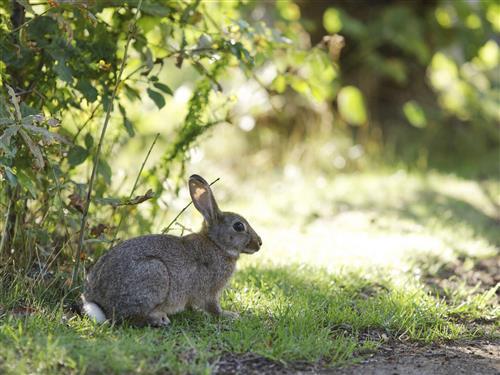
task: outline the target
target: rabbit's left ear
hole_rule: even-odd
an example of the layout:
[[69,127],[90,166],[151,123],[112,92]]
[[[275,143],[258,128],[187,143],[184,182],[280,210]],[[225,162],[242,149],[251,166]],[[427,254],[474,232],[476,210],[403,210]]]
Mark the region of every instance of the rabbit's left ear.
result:
[[189,189],[192,200],[194,204],[197,209],[203,216],[208,223],[214,222],[220,216],[220,211],[214,197],[209,184],[199,175],[192,175],[189,179]]

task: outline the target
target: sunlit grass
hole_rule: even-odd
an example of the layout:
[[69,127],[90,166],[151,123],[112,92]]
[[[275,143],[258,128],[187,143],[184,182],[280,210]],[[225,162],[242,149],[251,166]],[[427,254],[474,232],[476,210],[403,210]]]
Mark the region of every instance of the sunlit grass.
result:
[[[297,170],[294,178],[283,176],[267,179],[258,176],[236,188],[228,181],[214,188],[222,208],[240,212],[246,216],[264,240],[264,248],[255,255],[242,257],[238,270],[223,298],[224,308],[239,312],[241,316],[237,321],[217,320],[198,312],[185,312],[172,317],[172,325],[166,330],[122,326],[96,325],[86,319],[71,315],[59,304],[61,279],[47,288],[44,281],[30,290],[22,278],[1,285],[0,306],[4,311],[0,319],[0,371],[8,373],[104,373],[139,372],[208,373],[212,371],[218,358],[225,353],[254,353],[274,360],[287,362],[300,361],[337,365],[355,360],[359,354],[375,350],[383,339],[418,341],[424,343],[494,334],[494,330],[484,330],[470,324],[479,320],[498,321],[499,312],[495,288],[484,288],[457,281],[439,293],[426,285],[426,276],[439,274],[442,266],[463,258],[473,267],[476,260],[496,256],[500,242],[496,206],[480,183],[437,174],[423,176],[404,172],[337,176],[306,175]],[[185,225],[195,226],[199,219],[192,211],[181,219]],[[26,317],[8,313],[20,305],[31,309]],[[486,181],[487,189],[498,190],[498,182]]]

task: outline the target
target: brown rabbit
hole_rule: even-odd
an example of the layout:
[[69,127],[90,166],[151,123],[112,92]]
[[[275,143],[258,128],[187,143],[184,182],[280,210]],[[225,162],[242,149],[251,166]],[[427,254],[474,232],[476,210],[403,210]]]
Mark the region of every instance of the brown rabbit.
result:
[[234,317],[238,314],[222,310],[219,301],[221,293],[235,269],[236,262],[241,253],[251,254],[259,250],[262,243],[261,239],[244,218],[234,213],[220,211],[208,183],[199,175],[192,175],[189,180],[189,189],[192,200],[195,206],[205,219],[201,231],[181,237],[169,235],[147,235],[124,241],[102,256],[93,267],[87,277],[83,298],[83,310],[89,316],[99,322],[109,319],[114,320],[128,320],[138,325],[166,326],[170,323],[168,315],[182,311],[187,307],[198,307],[214,315]]

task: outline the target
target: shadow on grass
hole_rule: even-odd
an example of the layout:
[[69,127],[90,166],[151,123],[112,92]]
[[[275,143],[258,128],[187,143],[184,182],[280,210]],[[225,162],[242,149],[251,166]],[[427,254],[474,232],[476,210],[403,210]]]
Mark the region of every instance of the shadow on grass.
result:
[[223,299],[223,307],[241,313],[241,318],[235,321],[211,318],[202,313],[189,311],[171,317],[172,325],[165,330],[147,328],[139,329],[126,326],[96,325],[86,319],[75,316],[66,317],[56,304],[46,307],[45,311],[21,318],[6,315],[0,321],[0,346],[7,348],[4,357],[29,372],[43,363],[48,369],[67,368],[84,368],[91,372],[134,372],[139,370],[150,373],[167,372],[197,373],[210,370],[222,353],[233,353],[237,355],[248,353],[274,361],[289,363],[305,362],[324,366],[339,365],[352,361],[358,354],[373,351],[383,338],[427,342],[458,338],[462,332],[458,326],[447,320],[446,305],[416,287],[397,287],[387,278],[380,277],[369,279],[356,272],[334,275],[320,269],[296,266],[274,268],[248,267],[238,272]]
[[384,201],[371,201],[360,204],[353,204],[344,200],[339,200],[334,202],[335,207],[342,206],[346,210],[362,210],[375,213],[382,217],[388,215],[392,215],[404,219],[409,219],[421,225],[436,225],[437,222],[450,228],[455,227],[458,231],[463,230],[469,230],[476,236],[482,238],[493,246],[500,247],[500,216],[496,217],[492,217],[468,202],[433,190],[429,188],[420,190],[410,199],[406,199],[402,202]]
[[[428,219],[437,217],[444,221],[451,226],[458,224],[463,225],[471,229],[475,235],[483,238],[496,247],[500,246],[500,218],[490,216],[466,201],[430,190],[425,190],[419,192],[413,202],[410,202],[406,208],[400,211],[403,217],[406,217],[418,222],[426,222]],[[418,206],[425,208],[420,213],[414,208]]]

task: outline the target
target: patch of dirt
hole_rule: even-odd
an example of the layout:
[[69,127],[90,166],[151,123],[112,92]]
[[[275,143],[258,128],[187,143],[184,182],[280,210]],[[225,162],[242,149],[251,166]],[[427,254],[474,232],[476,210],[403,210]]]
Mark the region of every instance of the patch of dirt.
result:
[[261,374],[276,374],[280,375],[285,374],[311,374],[321,372],[322,368],[320,364],[313,364],[305,362],[295,362],[290,364],[274,361],[258,355],[251,353],[242,354],[226,353],[215,364],[213,374],[222,374],[226,375],[235,374],[250,374],[254,375]]
[[442,345],[423,345],[411,344],[383,345],[376,354],[357,364],[339,368],[329,368],[320,363],[314,364],[303,362],[296,362],[287,364],[270,360],[252,353],[240,355],[229,353],[224,354],[214,366],[214,374],[294,374],[381,375],[415,375],[419,374],[434,375],[452,375],[467,374],[500,375],[500,340],[493,341],[481,340],[456,342]]
[[414,345],[382,346],[377,353],[359,364],[339,369],[325,371],[324,373],[329,373],[343,375],[351,374],[374,375],[415,375],[419,374],[436,375],[443,375],[448,374],[452,375],[467,374],[500,375],[500,339],[494,342],[485,340],[473,340],[475,341],[449,343],[444,345]]

